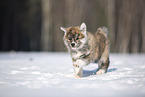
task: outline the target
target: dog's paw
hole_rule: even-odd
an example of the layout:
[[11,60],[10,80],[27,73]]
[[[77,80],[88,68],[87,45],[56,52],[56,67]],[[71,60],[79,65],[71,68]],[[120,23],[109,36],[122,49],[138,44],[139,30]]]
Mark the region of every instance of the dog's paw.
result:
[[74,77],[78,79],[80,79],[82,77],[75,74]]
[[73,66],[79,68],[79,65],[73,64]]
[[105,70],[101,69],[99,71],[98,70],[96,74],[98,75],[106,73],[105,72]]

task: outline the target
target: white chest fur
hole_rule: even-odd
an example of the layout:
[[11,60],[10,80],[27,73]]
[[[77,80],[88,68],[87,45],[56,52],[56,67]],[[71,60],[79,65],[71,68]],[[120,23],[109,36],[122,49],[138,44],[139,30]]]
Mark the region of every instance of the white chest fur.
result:
[[72,58],[76,59],[80,58],[81,55],[83,55],[83,53],[79,51],[75,52],[77,53],[72,53]]

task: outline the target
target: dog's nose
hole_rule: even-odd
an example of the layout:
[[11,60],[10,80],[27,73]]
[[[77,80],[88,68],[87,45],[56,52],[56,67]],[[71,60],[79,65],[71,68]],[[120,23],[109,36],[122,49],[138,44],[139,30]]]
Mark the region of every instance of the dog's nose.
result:
[[75,43],[72,43],[71,46],[74,47],[75,45]]

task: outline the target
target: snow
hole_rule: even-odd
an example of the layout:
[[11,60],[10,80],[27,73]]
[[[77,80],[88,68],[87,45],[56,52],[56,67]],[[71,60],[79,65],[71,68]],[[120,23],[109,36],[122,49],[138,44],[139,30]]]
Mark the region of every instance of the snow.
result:
[[145,54],[110,54],[110,66],[107,73],[102,75],[96,75],[96,71],[98,67],[97,64],[92,63],[88,66],[84,67],[83,72],[84,73],[82,78],[78,79],[74,77],[74,68],[71,61],[70,54],[62,52],[57,53],[51,52],[1,52],[0,55],[0,97],[145,97]]

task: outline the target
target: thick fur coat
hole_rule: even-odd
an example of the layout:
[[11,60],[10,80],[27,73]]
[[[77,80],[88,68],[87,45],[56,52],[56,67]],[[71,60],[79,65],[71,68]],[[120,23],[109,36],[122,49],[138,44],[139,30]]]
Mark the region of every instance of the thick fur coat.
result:
[[75,66],[75,71],[76,77],[82,77],[83,75],[83,66],[85,66],[92,62],[98,62],[99,67],[96,74],[101,74],[106,73],[109,66],[109,54],[110,42],[107,36],[108,30],[106,27],[99,27],[96,33],[94,34],[87,32],[86,28],[86,24],[84,23],[82,23],[80,27],[73,27],[65,28],[61,27],[61,30],[65,32],[64,35],[63,39],[66,46],[71,56],[73,63],[74,68]]

